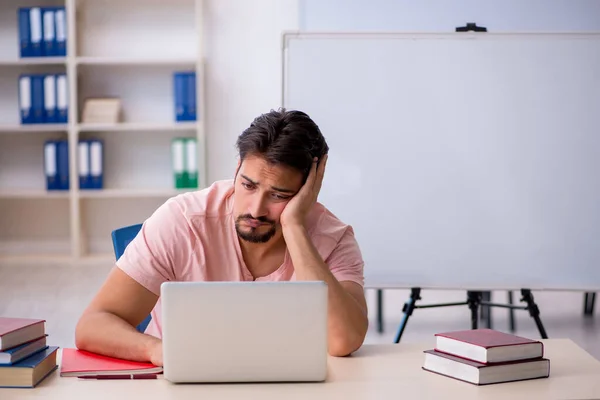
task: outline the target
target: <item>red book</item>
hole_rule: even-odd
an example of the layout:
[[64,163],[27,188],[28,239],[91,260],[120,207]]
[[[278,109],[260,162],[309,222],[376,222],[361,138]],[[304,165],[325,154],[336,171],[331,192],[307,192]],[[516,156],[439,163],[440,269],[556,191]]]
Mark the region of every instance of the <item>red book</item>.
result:
[[67,377],[92,376],[113,375],[157,374],[162,372],[164,368],[156,366],[151,363],[130,361],[117,358],[109,357],[81,350],[69,348],[64,348],[62,354],[60,376]]
[[428,350],[424,352],[425,354],[425,360],[422,368],[425,370],[477,385],[483,385],[516,381],[543,378],[549,377],[550,369],[550,361],[544,358],[532,360],[506,362],[491,365],[468,360],[432,350]]
[[435,350],[470,360],[482,363],[496,363],[521,360],[534,359],[543,357],[544,350],[542,342],[497,331],[490,329],[477,329],[473,330],[468,330],[440,333],[436,334],[436,346]]
[[38,319],[20,318],[0,317],[0,351],[12,348],[41,337],[45,336],[45,320]]

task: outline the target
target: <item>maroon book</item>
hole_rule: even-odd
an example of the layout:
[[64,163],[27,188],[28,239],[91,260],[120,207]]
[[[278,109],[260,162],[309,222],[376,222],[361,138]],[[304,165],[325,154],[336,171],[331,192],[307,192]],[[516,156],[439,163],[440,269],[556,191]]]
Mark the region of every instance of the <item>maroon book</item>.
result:
[[41,337],[45,335],[45,320],[37,319],[20,318],[0,317],[0,351],[12,348]]
[[436,334],[436,346],[435,350],[470,360],[486,364],[489,363],[498,363],[510,361],[525,360],[534,359],[543,357],[544,351],[543,342],[489,329],[476,329],[441,333]]
[[544,358],[498,363],[493,365],[480,363],[433,350],[428,350],[423,353],[425,353],[424,370],[476,385],[485,385],[492,384],[544,378],[548,378],[550,371],[550,361]]

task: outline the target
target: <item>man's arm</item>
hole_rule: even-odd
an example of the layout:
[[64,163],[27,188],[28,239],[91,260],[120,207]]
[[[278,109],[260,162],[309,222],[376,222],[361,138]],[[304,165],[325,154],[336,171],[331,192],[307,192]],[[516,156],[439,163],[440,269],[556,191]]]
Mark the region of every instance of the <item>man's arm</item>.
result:
[[104,355],[136,361],[151,362],[162,367],[162,348],[161,341],[156,337],[138,332],[135,327],[151,312],[158,299],[156,295],[138,283],[116,266],[111,272],[102,287],[82,315],[76,327],[75,338],[77,348]]
[[332,273],[317,251],[303,224],[283,226],[283,233],[295,270],[297,280],[318,280],[326,282],[328,286],[328,341],[329,353],[334,356],[345,356],[357,350],[363,343],[368,327],[367,307],[362,287],[355,282],[347,281],[339,282]]

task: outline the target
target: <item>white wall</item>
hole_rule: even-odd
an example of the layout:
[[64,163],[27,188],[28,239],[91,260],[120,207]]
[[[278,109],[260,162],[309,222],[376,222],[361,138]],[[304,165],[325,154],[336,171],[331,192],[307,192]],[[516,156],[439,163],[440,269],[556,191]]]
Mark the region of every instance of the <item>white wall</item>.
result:
[[232,177],[236,162],[235,139],[254,117],[280,105],[281,87],[281,33],[288,30],[394,30],[427,31],[453,30],[455,26],[474,21],[495,31],[587,31],[600,30],[600,0],[594,0],[423,0],[206,0],[204,17],[207,70],[206,75],[206,113],[208,182]]
[[409,0],[299,0],[300,29],[318,31],[368,30],[375,31],[387,30],[420,32],[425,31],[453,31],[455,27],[471,21],[487,27],[489,31],[564,31],[600,31],[600,1],[596,0]]
[[236,166],[235,142],[239,134],[260,114],[279,107],[281,102],[281,38],[283,30],[298,30],[298,0],[206,0],[204,13],[206,46],[206,115],[208,174],[208,182],[232,177]]

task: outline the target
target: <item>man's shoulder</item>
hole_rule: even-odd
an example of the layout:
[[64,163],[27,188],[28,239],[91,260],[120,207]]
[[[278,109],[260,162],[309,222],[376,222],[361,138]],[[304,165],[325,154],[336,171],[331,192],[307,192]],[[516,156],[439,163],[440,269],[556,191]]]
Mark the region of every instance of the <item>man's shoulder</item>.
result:
[[222,180],[216,181],[206,188],[194,191],[183,193],[171,198],[168,202],[182,214],[188,217],[197,217],[202,216],[207,218],[224,216],[231,213],[231,199],[233,192],[233,180]]

